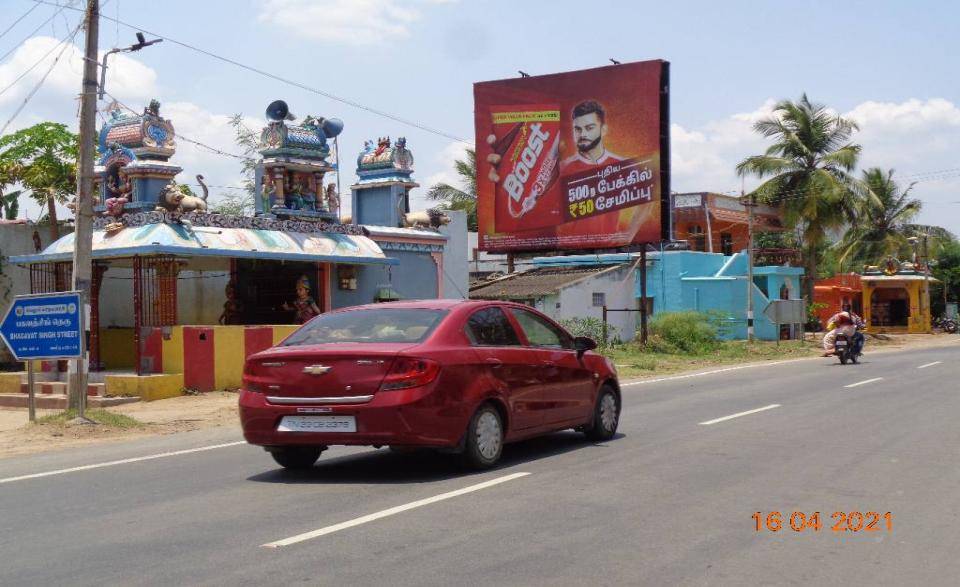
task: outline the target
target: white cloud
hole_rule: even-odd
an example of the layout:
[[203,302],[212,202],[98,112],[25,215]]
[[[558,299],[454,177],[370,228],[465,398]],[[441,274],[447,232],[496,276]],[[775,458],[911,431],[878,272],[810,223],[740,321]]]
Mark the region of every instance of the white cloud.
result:
[[449,143],[433,155],[424,167],[433,172],[426,176],[426,180],[421,182],[422,186],[416,193],[415,200],[419,200],[421,204],[412,203],[412,208],[416,209],[436,206],[436,202],[426,200],[426,195],[430,188],[437,183],[446,183],[459,189],[463,188],[463,180],[456,171],[455,162],[466,158],[466,149],[474,147],[472,145],[457,141]]
[[[960,205],[952,204],[960,193],[960,180],[956,173],[936,179],[927,179],[926,172],[957,168],[955,153],[960,152],[960,106],[944,99],[935,98],[925,100],[911,99],[898,103],[869,101],[861,103],[842,115],[857,122],[861,129],[851,139],[863,147],[859,168],[878,167],[895,169],[904,183],[921,178],[913,193],[924,202],[924,210],[919,217],[919,221],[943,226],[960,234]],[[735,172],[735,165],[745,157],[763,152],[770,142],[752,131],[754,121],[771,114],[775,101],[768,100],[753,112],[735,114],[706,124],[698,128],[688,128],[676,123],[671,125],[672,165],[673,173],[672,190],[677,191],[739,191],[740,181]],[[759,182],[756,178],[747,178],[746,185],[748,190]]]
[[[10,104],[19,104],[46,73],[60,53],[60,40],[52,37],[38,36],[27,40],[8,61],[0,65],[0,90],[6,88],[31,67],[37,64],[31,71],[0,97],[0,108],[6,109]],[[115,54],[108,59],[107,90],[122,100],[141,100],[155,94],[157,74],[154,70],[127,56]],[[76,95],[80,92],[83,64],[83,56],[81,48],[74,44],[69,44],[30,104],[28,109],[35,111],[46,104],[46,99],[51,97],[62,102],[64,95]]]
[[306,39],[356,45],[369,45],[390,40],[408,38],[411,33],[410,26],[421,18],[423,6],[433,4],[450,4],[458,0],[264,0],[258,19]]

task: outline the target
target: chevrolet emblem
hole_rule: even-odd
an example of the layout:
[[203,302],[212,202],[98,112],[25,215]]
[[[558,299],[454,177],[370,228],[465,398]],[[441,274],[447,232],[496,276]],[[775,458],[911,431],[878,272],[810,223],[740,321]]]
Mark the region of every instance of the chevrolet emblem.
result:
[[322,365],[312,365],[304,367],[303,372],[304,374],[315,375],[322,375],[328,373],[333,367]]

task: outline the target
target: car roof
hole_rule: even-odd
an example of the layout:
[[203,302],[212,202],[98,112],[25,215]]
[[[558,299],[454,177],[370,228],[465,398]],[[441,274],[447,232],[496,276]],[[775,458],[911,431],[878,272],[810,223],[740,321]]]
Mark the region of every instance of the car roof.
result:
[[376,303],[340,308],[335,311],[366,309],[397,308],[402,309],[441,309],[445,310],[461,306],[476,306],[499,302],[493,302],[485,300],[453,299],[427,299],[423,300],[408,300]]

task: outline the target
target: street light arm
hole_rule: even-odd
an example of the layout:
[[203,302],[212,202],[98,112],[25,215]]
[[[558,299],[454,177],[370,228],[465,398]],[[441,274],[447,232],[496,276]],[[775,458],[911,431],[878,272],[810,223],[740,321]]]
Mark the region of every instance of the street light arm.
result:
[[137,33],[138,42],[128,47],[111,49],[103,55],[101,66],[101,74],[98,92],[98,99],[102,100],[105,93],[105,80],[107,68],[107,63],[108,57],[112,54],[126,52],[135,52],[140,50],[145,47],[159,43],[164,39],[154,39],[147,42],[142,33]]

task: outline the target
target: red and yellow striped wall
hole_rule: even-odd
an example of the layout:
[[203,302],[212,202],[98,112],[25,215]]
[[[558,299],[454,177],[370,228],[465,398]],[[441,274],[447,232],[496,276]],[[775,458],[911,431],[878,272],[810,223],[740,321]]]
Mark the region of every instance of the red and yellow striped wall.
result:
[[297,329],[298,325],[268,325],[264,326],[176,326],[165,329],[157,328],[145,329],[141,340],[141,359],[144,363],[146,373],[183,374],[183,386],[188,389],[207,391],[239,388],[241,384],[243,365],[247,356],[271,347]]

